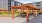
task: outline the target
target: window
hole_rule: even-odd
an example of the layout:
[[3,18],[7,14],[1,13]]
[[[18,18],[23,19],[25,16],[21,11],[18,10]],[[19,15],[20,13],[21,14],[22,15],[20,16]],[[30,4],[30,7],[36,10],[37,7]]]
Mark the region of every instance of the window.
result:
[[10,6],[9,4],[8,6]]
[[0,6],[1,9],[3,7],[1,6]]
[[6,2],[5,4],[7,4]]
[[10,3],[9,1],[8,3]]
[[10,5],[10,3],[7,4]]
[[3,6],[0,7],[1,9],[2,7]]
[[40,2],[35,3],[38,4],[40,4]]
[[30,3],[29,5],[31,5]]
[[12,0],[11,5],[14,6],[14,1],[13,2]]
[[4,7],[7,8],[7,6]]
[[22,3],[18,3],[18,6],[22,5],[20,4]]
[[7,1],[9,0],[4,0]]
[[37,7],[41,5],[36,5]]
[[3,1],[0,1],[0,4],[3,4]]
[[32,3],[31,3],[27,5],[32,5]]

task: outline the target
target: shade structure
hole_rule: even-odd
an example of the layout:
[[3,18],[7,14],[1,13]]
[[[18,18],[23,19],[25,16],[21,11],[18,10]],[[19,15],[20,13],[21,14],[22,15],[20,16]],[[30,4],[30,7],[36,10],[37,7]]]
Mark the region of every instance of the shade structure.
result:
[[12,9],[25,9],[27,7],[21,6],[11,6]]
[[24,6],[11,6],[12,10],[12,19],[14,19],[14,9],[26,9],[26,22],[28,22],[29,18],[29,14],[28,16],[30,8],[32,10],[38,10],[38,8],[34,6],[30,5],[26,5]]
[[37,7],[32,5],[27,4],[23,4],[25,5],[21,5],[30,9],[39,9]]
[[5,10],[7,9],[0,8],[0,10],[4,11]]
[[34,10],[38,9],[36,6],[28,5],[23,6],[25,5],[21,6],[11,6],[11,8],[18,9],[24,9],[28,8],[32,10]]

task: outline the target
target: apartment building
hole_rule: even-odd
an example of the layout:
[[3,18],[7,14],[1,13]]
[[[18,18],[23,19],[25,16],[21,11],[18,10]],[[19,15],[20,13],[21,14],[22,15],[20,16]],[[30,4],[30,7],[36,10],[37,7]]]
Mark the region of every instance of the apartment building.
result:
[[[23,3],[17,1],[11,0],[11,6],[19,6],[23,4]],[[10,9],[11,11],[11,8]]]
[[[39,9],[42,9],[42,1],[38,2],[28,3],[27,4],[34,6],[35,6]],[[30,12],[34,12],[35,10],[30,10]],[[40,10],[36,10],[39,14]]]
[[8,3],[7,5],[8,1],[9,0],[0,0],[0,8],[8,9],[7,6],[8,8]]
[[15,5],[14,3],[15,6],[19,6],[23,4],[24,3],[22,3],[15,1]]
[[4,1],[0,0],[0,7],[1,9],[3,7],[3,3],[2,2]]
[[21,5],[23,4],[14,0],[0,0],[0,8],[6,9],[7,10],[11,10],[11,8],[9,7],[13,6],[16,6]]
[[40,9],[42,9],[42,1],[38,2],[28,3],[27,4],[35,6]]

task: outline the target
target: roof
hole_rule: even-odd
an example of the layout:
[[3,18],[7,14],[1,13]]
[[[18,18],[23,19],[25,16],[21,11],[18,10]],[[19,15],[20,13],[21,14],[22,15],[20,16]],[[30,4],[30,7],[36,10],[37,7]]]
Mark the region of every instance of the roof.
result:
[[11,8],[16,9],[27,9],[25,8],[32,9],[39,9],[35,6],[29,5],[24,4],[26,5],[18,6],[11,6]]

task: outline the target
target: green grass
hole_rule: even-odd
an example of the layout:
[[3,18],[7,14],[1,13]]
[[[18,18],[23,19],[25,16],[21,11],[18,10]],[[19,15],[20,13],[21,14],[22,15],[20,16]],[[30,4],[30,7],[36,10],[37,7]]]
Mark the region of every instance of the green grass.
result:
[[3,12],[0,12],[0,16],[2,13]]
[[7,14],[12,14],[12,12],[8,12]]
[[[7,14],[12,14],[12,12],[0,12],[0,15],[5,16]],[[20,12],[19,13],[17,12],[14,13],[15,16],[19,16]],[[2,13],[2,14],[1,15],[1,13]]]
[[2,12],[2,15],[6,15],[8,13],[6,12]]

